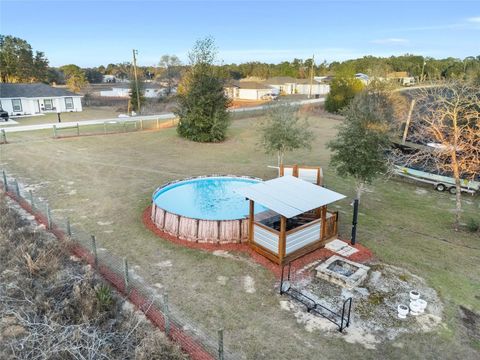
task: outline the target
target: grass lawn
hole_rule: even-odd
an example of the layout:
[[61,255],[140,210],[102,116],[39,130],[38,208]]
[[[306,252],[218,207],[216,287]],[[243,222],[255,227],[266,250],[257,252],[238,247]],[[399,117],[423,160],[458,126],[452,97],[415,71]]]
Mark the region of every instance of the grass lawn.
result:
[[[82,112],[67,112],[61,113],[61,118],[62,122],[74,122],[88,120],[100,119],[117,118],[119,114],[114,107],[104,106],[106,107],[84,107]],[[58,120],[57,113],[49,113],[39,116],[34,116],[11,119],[18,122],[18,125],[6,125],[2,122],[0,122],[0,127],[7,127],[25,125],[30,125],[45,124],[56,123]]]
[[[309,331],[296,321],[292,313],[280,309],[280,297],[274,289],[275,279],[271,273],[241,254],[232,259],[174,245],[151,234],[141,223],[142,212],[149,205],[152,192],[160,185],[170,180],[197,175],[223,173],[273,178],[276,172],[266,167],[275,163],[275,156],[266,156],[258,146],[257,118],[246,118],[233,121],[228,140],[220,144],[193,143],[177,137],[175,129],[152,132],[143,132],[53,140],[41,132],[14,135],[20,141],[1,146],[0,163],[24,183],[34,185],[35,193],[49,200],[55,217],[69,216],[76,227],[96,235],[100,246],[120,256],[127,256],[135,271],[150,282],[167,290],[172,303],[190,318],[215,333],[216,328],[224,327],[226,346],[250,359],[342,359],[351,358],[374,359],[473,359],[479,355],[480,344],[469,335],[460,317],[459,305],[480,313],[480,235],[452,231],[454,196],[394,179],[383,179],[376,182],[365,195],[360,208],[359,242],[371,248],[379,260],[402,267],[426,279],[430,286],[436,289],[445,303],[444,325],[435,333],[404,335],[393,341],[378,344],[374,350],[368,350],[358,344],[347,343],[340,337],[326,336],[318,331]],[[316,135],[312,150],[287,154],[287,163],[325,166],[326,186],[349,196],[337,205],[340,215],[340,233],[349,236],[352,209],[350,205],[354,192],[351,181],[337,176],[328,166],[329,154],[324,145],[335,135],[338,120],[312,116],[309,121]],[[480,221],[480,203],[478,197],[464,196],[464,220],[472,216]],[[255,293],[246,292],[244,284],[246,275],[254,279]],[[170,260],[172,267],[161,266]]]

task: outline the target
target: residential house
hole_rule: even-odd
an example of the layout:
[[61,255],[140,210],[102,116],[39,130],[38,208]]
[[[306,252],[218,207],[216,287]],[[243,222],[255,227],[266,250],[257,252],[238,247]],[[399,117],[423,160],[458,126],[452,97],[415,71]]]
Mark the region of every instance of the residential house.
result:
[[56,88],[42,83],[22,84],[0,83],[0,106],[3,110],[8,112],[10,116],[32,115],[36,114],[54,112],[75,112],[82,111],[81,95],[69,91],[62,88]]
[[[98,94],[102,97],[127,98],[130,96],[130,86],[123,84],[122,85],[118,85],[110,87],[107,89],[101,89]],[[143,89],[143,93],[145,98],[157,98],[166,95],[166,89],[157,84],[149,83],[148,84],[144,84]],[[177,89],[172,89],[173,94]]]
[[327,94],[330,90],[330,86],[315,78],[311,81],[308,79],[296,79],[292,77],[275,77],[267,79],[263,82],[271,87],[276,89],[282,94],[288,95],[295,94],[309,95],[316,96],[323,95]]
[[232,99],[247,100],[260,100],[265,95],[271,93],[279,93],[275,89],[265,84],[260,82],[250,81],[232,81],[227,83],[225,87],[225,92],[228,97]]

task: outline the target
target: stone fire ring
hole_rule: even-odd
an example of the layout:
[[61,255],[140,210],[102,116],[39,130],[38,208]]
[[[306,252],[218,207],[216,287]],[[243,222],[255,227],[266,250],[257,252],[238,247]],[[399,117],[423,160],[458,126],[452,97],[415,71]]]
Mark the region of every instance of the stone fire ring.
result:
[[[366,277],[370,267],[360,264],[337,255],[333,255],[315,268],[317,277],[347,288],[353,288],[361,284],[361,283]],[[349,275],[342,274],[334,270],[336,264],[341,264],[348,268]]]

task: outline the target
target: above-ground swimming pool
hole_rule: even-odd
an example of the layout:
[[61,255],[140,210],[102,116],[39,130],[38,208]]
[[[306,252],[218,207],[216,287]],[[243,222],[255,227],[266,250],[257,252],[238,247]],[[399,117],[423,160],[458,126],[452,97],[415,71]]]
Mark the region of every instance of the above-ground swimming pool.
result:
[[[166,184],[156,190],[152,200],[152,220],[158,228],[168,233],[189,241],[219,243],[240,242],[246,240],[248,236],[248,227],[249,203],[243,196],[236,194],[234,190],[257,183],[263,180],[246,177],[224,176],[207,176],[188,179]],[[255,208],[255,213],[267,210],[258,204]]]

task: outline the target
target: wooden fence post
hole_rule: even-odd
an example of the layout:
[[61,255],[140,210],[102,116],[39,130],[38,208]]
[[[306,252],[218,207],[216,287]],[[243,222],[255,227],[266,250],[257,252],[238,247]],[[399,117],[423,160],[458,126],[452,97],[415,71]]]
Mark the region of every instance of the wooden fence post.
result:
[[219,329],[218,332],[218,359],[220,360],[224,360],[224,352],[223,333],[224,329]]
[[156,123],[156,128],[159,129],[159,119],[157,116]]
[[67,234],[70,238],[72,236],[71,227],[70,221],[68,217],[66,220],[66,228]]
[[77,136],[80,136],[80,130],[79,123],[77,123]]
[[9,191],[7,178],[6,175],[5,171],[3,170],[2,169],[3,176],[3,180],[5,192],[8,192]]
[[7,140],[6,133],[4,129],[1,130],[2,136],[2,143],[7,144]]
[[53,134],[54,138],[57,138],[57,130],[56,125],[53,125]]
[[166,292],[163,296],[163,310],[164,314],[165,330],[166,336],[169,337],[170,333],[170,321],[169,308],[168,295]]
[[106,122],[105,120],[103,124],[104,126],[104,134],[107,134],[107,127]]
[[127,258],[123,258],[124,272],[124,282],[125,292],[128,297],[129,294],[129,282],[128,265]]
[[140,127],[142,131],[143,129],[143,119],[140,119]]
[[[98,259],[97,252],[96,239],[94,235],[91,235],[92,251],[92,252],[94,256],[94,265],[97,270],[98,267]],[[128,272],[128,269],[127,270]]]
[[15,191],[17,198],[20,198],[21,197],[20,192],[19,185],[17,179],[14,179],[14,185]]

